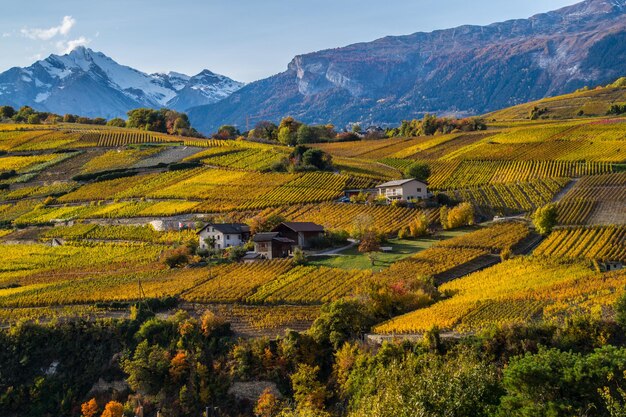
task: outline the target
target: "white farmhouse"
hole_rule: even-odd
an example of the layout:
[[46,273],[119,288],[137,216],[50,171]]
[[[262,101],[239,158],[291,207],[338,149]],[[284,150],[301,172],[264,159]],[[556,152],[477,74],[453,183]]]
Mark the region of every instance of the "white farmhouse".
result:
[[428,184],[425,182],[420,181],[416,179],[404,179],[402,180],[397,180],[391,181],[381,184],[376,187],[380,196],[386,197],[388,201],[401,200],[411,200],[424,199],[429,196],[427,188]]
[[213,249],[224,249],[237,246],[242,246],[250,239],[250,229],[248,225],[236,223],[226,223],[222,224],[208,224],[199,231],[197,233],[199,240],[199,247],[202,249],[209,249],[209,243],[214,241]]

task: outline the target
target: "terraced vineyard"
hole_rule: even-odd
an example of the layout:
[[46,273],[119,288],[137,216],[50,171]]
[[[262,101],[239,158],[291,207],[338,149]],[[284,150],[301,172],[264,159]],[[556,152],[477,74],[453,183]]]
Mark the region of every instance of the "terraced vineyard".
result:
[[323,204],[309,204],[263,210],[259,215],[267,217],[274,215],[280,215],[291,221],[300,221],[313,222],[321,225],[330,230],[338,230],[351,231],[355,219],[364,217],[372,223],[372,227],[382,233],[395,234],[402,228],[406,227],[413,221],[424,214],[430,223],[438,222],[439,212],[435,209],[428,209],[424,210],[387,206],[356,204],[321,203]]
[[623,204],[626,198],[626,172],[582,177],[563,198],[559,203],[559,223],[567,225],[626,224],[626,211]]
[[591,227],[569,228],[560,229],[553,231],[547,239],[536,249],[535,254],[550,256],[558,258],[576,258],[591,259],[603,261],[619,261],[626,262],[626,226],[608,226],[604,227]]
[[451,298],[437,303],[430,307],[400,316],[376,327],[375,332],[387,334],[422,332],[436,326],[442,329],[454,329],[460,331],[476,330],[494,324],[521,323],[544,316],[549,317],[573,311],[580,308],[589,308],[594,305],[607,305],[615,300],[617,290],[622,288],[626,281],[626,275],[623,271],[610,274],[606,280],[600,279],[599,274],[589,269],[585,264],[542,258],[517,258],[460,279],[449,282],[441,286],[440,290],[454,294]]
[[500,184],[530,181],[536,179],[574,177],[611,173],[613,169],[612,164],[601,162],[538,161],[480,161],[464,160],[455,165],[447,163],[433,165],[434,174],[428,183],[435,189],[459,189],[467,187],[491,184]]
[[[369,283],[393,286],[431,278],[444,298],[429,307],[380,325],[375,330],[388,333],[420,332],[434,325],[463,332],[483,328],[491,324],[562,318],[574,310],[608,306],[625,278],[618,273],[602,275],[588,268],[589,261],[624,260],[626,177],[620,165],[626,160],[626,124],[619,120],[582,119],[494,123],[485,131],[312,145],[333,155],[334,172],[272,172],[272,166],[288,157],[293,148],[242,140],[184,138],[139,130],[85,125],[42,126],[17,130],[11,125],[0,126],[0,172],[6,173],[0,183],[0,236],[5,241],[21,236],[42,241],[38,244],[2,246],[7,255],[0,263],[0,308],[23,308],[24,317],[43,317],[42,310],[65,318],[73,305],[77,314],[100,315],[93,303],[138,300],[140,282],[146,297],[176,297],[188,307],[209,308],[231,317],[246,333],[256,334],[291,323],[304,330],[318,314],[320,304],[362,293]],[[168,269],[161,260],[166,252],[198,240],[193,231],[156,232],[148,226],[127,225],[180,215],[187,221],[206,219],[247,222],[273,218],[318,223],[330,231],[354,232],[355,219],[388,238],[425,216],[430,230],[440,230],[440,204],[473,203],[480,221],[499,215],[525,214],[558,199],[558,223],[582,227],[555,229],[529,257],[524,255],[540,239],[523,223],[505,223],[477,229],[448,240],[408,241],[406,254],[386,254],[394,260],[358,270],[366,257],[353,248],[350,257],[361,257],[355,266],[326,259],[297,265],[286,259],[247,264],[221,260],[210,267]],[[371,204],[337,203],[347,189],[370,189],[383,181],[398,179],[416,160],[430,166],[429,190],[443,195],[417,203],[418,208]],[[77,174],[132,168],[136,175],[117,179],[72,181]],[[157,163],[199,162],[168,168]],[[54,238],[62,240],[62,247],[45,246]],[[512,253],[519,257],[500,263]],[[69,221],[74,225],[51,227]]]
[[447,191],[449,195],[461,201],[471,202],[474,206],[489,210],[501,215],[509,215],[524,212],[529,212],[552,201],[557,193],[569,182],[569,179],[563,178],[547,178],[518,183],[497,184],[458,190]]

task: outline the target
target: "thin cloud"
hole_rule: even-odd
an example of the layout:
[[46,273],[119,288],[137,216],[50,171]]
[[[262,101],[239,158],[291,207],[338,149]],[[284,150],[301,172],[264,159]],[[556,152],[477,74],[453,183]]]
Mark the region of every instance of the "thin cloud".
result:
[[67,42],[62,41],[58,41],[56,45],[60,52],[66,54],[70,52],[78,47],[87,45],[92,41],[84,37],[85,36],[80,36],[79,38],[67,41]]
[[21,30],[22,35],[30,39],[49,40],[59,35],[67,36],[76,23],[76,21],[73,17],[69,16],[64,16],[60,25],[48,28],[25,28]]

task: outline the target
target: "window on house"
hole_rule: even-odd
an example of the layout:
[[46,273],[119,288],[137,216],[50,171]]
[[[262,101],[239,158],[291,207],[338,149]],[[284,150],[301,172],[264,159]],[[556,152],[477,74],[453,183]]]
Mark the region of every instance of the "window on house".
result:
[[417,188],[417,191],[418,193],[423,191],[422,190],[421,188]]
[[226,239],[229,240],[230,240],[230,235],[226,235]]

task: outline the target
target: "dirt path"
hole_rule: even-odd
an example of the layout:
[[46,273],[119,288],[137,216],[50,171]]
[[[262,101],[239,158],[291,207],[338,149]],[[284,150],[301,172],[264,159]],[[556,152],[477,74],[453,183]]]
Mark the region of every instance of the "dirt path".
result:
[[182,147],[170,147],[150,157],[143,159],[135,164],[132,168],[147,168],[156,166],[160,164],[168,164],[180,162],[180,161],[204,150],[203,148],[187,146]]
[[348,245],[341,247],[317,253],[312,254],[308,255],[312,257],[325,256],[338,256],[343,255],[339,252],[342,252],[351,248],[357,245],[358,241],[354,240],[350,240],[350,242]]
[[575,186],[580,179],[581,178],[574,178],[560,191],[554,197],[552,201],[552,202],[556,203],[562,200],[567,193]]
[[[364,338],[366,342],[379,345],[385,342],[400,341],[405,341],[418,342],[422,340],[424,334],[418,333],[413,333],[409,334],[366,334]],[[444,332],[439,333],[439,335],[442,340],[458,340],[468,336],[472,335],[472,333]]]

